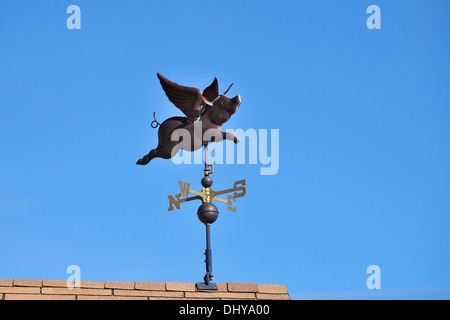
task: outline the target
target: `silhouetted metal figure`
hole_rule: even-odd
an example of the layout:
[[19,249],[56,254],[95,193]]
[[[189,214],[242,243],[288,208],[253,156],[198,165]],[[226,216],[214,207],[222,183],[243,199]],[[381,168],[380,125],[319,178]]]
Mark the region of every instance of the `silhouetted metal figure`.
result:
[[[171,117],[160,124],[153,113],[154,120],[150,123],[153,128],[159,127],[158,134],[158,146],[136,162],[140,165],[145,165],[155,158],[169,159],[176,155],[180,150],[193,151],[204,147],[204,159],[205,163],[204,176],[201,182],[203,187],[201,191],[192,190],[189,183],[179,181],[180,193],[168,196],[169,204],[169,211],[181,208],[181,203],[199,199],[202,203],[197,211],[198,218],[206,227],[206,245],[205,256],[206,272],[202,282],[195,283],[198,290],[218,290],[217,284],[213,283],[211,238],[210,231],[211,224],[217,220],[219,213],[218,209],[213,202],[215,201],[227,204],[227,209],[236,213],[236,208],[233,204],[236,199],[242,197],[246,194],[246,180],[235,181],[233,188],[218,191],[211,188],[213,182],[210,175],[214,173],[214,165],[208,163],[208,143],[230,140],[237,144],[239,140],[233,133],[221,131],[221,127],[237,110],[241,103],[241,99],[239,95],[232,98],[225,96],[233,84],[222,94],[218,94],[218,82],[216,78],[203,92],[199,89],[180,85],[169,80],[158,73],[157,75],[164,91],[171,102],[184,113],[186,117]],[[175,134],[177,129],[181,129],[182,135]],[[226,199],[218,196],[220,195],[226,196]],[[189,138],[188,143],[184,140]]]
[[[241,103],[241,99],[239,95],[231,98],[226,95],[232,84],[224,94],[218,94],[218,82],[216,78],[203,92],[196,88],[183,86],[171,81],[158,73],[157,75],[160,81],[162,87],[170,101],[187,116],[185,117],[172,117],[159,124],[156,120],[152,121],[152,127],[159,127],[158,134],[158,146],[136,162],[139,165],[145,165],[155,158],[169,159],[176,155],[181,149],[188,151],[196,151],[209,142],[216,142],[224,140],[231,140],[238,144],[239,140],[234,134],[227,132],[222,132],[221,127],[237,110]],[[189,145],[181,143],[181,139],[176,139],[172,142],[172,135],[175,130],[182,128],[188,131],[191,137]],[[194,129],[196,124],[201,126],[201,131],[197,133]],[[204,134],[207,130],[211,130],[206,138]]]

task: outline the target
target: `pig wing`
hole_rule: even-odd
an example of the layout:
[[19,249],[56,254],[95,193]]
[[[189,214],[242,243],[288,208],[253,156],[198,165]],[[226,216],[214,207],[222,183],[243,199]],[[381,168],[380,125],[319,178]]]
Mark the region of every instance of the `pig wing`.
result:
[[193,122],[199,118],[200,114],[200,109],[204,102],[201,90],[195,88],[183,86],[171,81],[158,73],[157,75],[160,81],[161,85],[167,96],[170,101],[179,109],[184,113],[189,120]]

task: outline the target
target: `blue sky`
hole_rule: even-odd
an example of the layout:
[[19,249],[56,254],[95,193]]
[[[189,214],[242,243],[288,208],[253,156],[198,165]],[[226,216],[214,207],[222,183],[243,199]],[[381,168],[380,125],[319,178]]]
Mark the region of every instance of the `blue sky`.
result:
[[[203,276],[204,227],[195,215],[199,202],[184,203],[181,210],[168,212],[168,195],[178,193],[178,179],[191,183],[192,189],[201,190],[202,165],[175,165],[169,160],[156,159],[144,168],[134,163],[157,144],[157,131],[149,126],[155,111],[159,121],[181,114],[166,98],[156,76],[157,71],[178,83],[203,89],[217,76],[221,93],[234,81],[230,96],[241,94],[242,105],[223,129],[280,129],[280,170],[273,176],[260,175],[261,164],[216,165],[213,189],[230,188],[236,180],[247,179],[247,195],[236,201],[238,213],[227,212],[225,204],[218,204],[220,216],[212,226],[213,270],[216,282],[251,282],[287,285],[292,298],[450,299],[450,216],[450,90],[449,1],[132,1],[3,1],[0,14],[0,228],[0,278],[67,279],[67,266],[79,265],[82,280],[107,281],[198,282]],[[381,30],[368,30],[366,8],[374,3],[381,8]],[[74,4],[81,8],[81,30],[66,29],[67,7]],[[381,271],[381,290],[368,291],[366,268],[377,264]]]

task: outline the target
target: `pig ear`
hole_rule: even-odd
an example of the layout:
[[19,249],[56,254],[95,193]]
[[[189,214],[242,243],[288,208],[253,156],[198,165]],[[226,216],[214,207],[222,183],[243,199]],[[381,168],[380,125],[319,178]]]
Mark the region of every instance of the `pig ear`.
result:
[[217,78],[214,78],[212,84],[205,89],[202,94],[205,99],[209,102],[211,102],[219,96],[218,89],[218,83]]

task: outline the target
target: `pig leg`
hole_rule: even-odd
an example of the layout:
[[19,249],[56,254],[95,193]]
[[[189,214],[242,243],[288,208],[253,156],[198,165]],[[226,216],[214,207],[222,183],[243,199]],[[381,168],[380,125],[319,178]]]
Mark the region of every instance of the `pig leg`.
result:
[[177,144],[177,145],[170,144],[172,145],[165,146],[158,149],[158,154],[157,156],[164,159],[170,159],[178,153],[181,148],[181,145]]
[[158,145],[158,148],[152,150],[146,155],[137,161],[136,165],[147,165],[152,159],[157,158],[170,159],[171,157],[171,148],[169,147],[159,147]]
[[235,143],[239,143],[240,139],[231,132],[224,132],[219,129],[209,129],[207,130],[206,130],[203,136],[203,142],[207,143],[210,142],[219,142],[225,140],[233,141]]
[[145,165],[149,163],[152,159],[157,158],[169,159],[176,155],[182,148],[182,144],[180,143],[175,144],[174,142],[173,142],[168,145],[163,146],[159,145],[157,148],[152,150],[146,155],[142,158],[138,160],[136,164],[139,165]]
[[159,147],[157,148],[152,150],[146,155],[137,161],[136,165],[146,165],[154,158],[159,156]]
[[222,132],[223,138],[225,140],[233,141],[235,143],[239,143],[240,141],[240,139],[231,132]]
[[158,133],[158,147],[152,150],[145,156],[138,160],[136,164],[141,165],[145,165],[149,163],[152,159],[157,158],[170,159],[172,156],[172,151],[178,142],[172,141],[171,138],[171,134],[175,129],[188,123],[187,118],[179,117],[172,117],[163,122],[160,126]]

